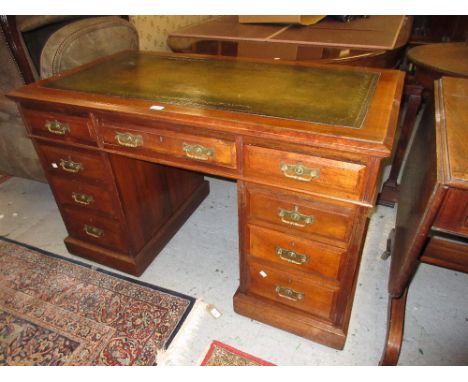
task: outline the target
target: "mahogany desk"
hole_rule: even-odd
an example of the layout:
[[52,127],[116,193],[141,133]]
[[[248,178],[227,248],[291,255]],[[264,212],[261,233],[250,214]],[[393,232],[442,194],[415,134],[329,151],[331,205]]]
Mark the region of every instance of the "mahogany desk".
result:
[[240,286],[234,297],[234,310],[239,313],[336,348],[342,348],[345,342],[369,212],[374,204],[381,160],[391,154],[403,83],[403,74],[398,71],[295,64],[275,64],[242,60],[126,52],[24,87],[10,94],[19,104],[25,122],[40,158],[69,234],[64,243],[70,252],[139,276],[209,191],[202,173],[237,179],[238,195],[240,266]]
[[435,114],[433,108],[427,109],[409,153],[408,161],[403,174],[395,229],[389,240],[389,248],[391,252],[391,264],[388,288],[389,302],[388,333],[380,365],[397,365],[403,336],[404,319],[408,289],[413,275],[419,263],[423,262],[468,273],[468,83],[468,79],[444,77],[435,83]]

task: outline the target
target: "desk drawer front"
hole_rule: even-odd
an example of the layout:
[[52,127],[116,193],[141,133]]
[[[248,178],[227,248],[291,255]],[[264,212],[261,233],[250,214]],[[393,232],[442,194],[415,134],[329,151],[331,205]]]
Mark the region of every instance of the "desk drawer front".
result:
[[310,313],[314,314],[322,318],[330,320],[333,306],[337,292],[336,290],[323,286],[315,280],[311,278],[301,277],[285,272],[254,262],[250,262],[249,268],[250,280],[250,292],[285,305]]
[[133,152],[145,155],[151,155],[151,153],[156,153],[169,155],[201,164],[206,163],[214,165],[232,168],[237,168],[236,157],[236,145],[234,141],[230,141],[208,137],[195,136],[183,134],[175,134],[165,131],[161,131],[157,133],[150,133],[126,129],[105,125],[103,136],[105,147]]
[[121,223],[104,217],[94,215],[79,211],[63,208],[62,213],[64,218],[64,222],[70,235],[74,238],[100,246],[116,250],[122,252],[128,252],[128,245],[126,232],[124,232]]
[[253,146],[245,146],[245,177],[256,178],[278,185],[283,185],[301,190],[314,192],[357,200],[362,195],[365,166],[361,164],[351,163],[308,155],[281,151]]
[[439,213],[435,221],[434,226],[437,229],[468,237],[468,191],[453,189],[449,189]]
[[286,230],[295,235],[301,235],[308,234],[313,239],[341,247],[346,248],[352,229],[356,207],[353,204],[346,207],[341,204],[332,203],[316,198],[303,198],[291,193],[272,191],[248,188],[249,212],[249,219],[253,222],[263,222],[273,224],[282,231]]
[[83,182],[75,182],[63,177],[55,177],[51,177],[51,184],[54,189],[57,200],[61,205],[79,209],[83,211],[94,212],[98,212],[109,217],[117,217],[119,212],[117,197],[114,191],[109,187],[104,187]]
[[332,279],[338,279],[341,260],[345,253],[343,249],[336,248],[324,245],[295,236],[282,233],[261,227],[249,225],[249,254],[272,262],[286,270],[291,269],[322,275]]
[[65,142],[71,142],[91,145],[96,146],[96,140],[91,132],[92,129],[90,120],[85,116],[80,116],[69,114],[63,114],[55,112],[41,111],[24,108],[23,113],[30,126],[32,134],[54,139],[61,140]]
[[109,176],[106,170],[105,162],[100,153],[90,150],[71,148],[59,146],[53,146],[42,143],[35,143],[44,167],[50,174],[64,176],[78,180],[87,179],[101,182],[109,178]]

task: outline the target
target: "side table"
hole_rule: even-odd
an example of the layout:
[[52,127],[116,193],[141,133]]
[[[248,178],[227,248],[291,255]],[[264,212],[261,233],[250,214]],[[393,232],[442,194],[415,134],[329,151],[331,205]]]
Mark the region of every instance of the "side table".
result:
[[423,45],[412,48],[408,52],[408,60],[415,65],[415,70],[414,81],[405,87],[405,95],[407,108],[400,132],[398,143],[396,147],[392,162],[391,170],[388,178],[384,184],[378,200],[378,204],[393,207],[398,200],[399,189],[398,184],[398,179],[415,122],[423,101],[423,97],[431,97],[434,89],[434,81],[439,79],[443,76],[462,77],[468,78],[468,43],[462,42],[460,43],[446,43]]
[[402,342],[407,294],[413,276],[420,262],[427,263],[463,272],[468,272],[468,144],[466,138],[468,115],[468,79],[461,79],[445,77],[435,83],[435,110],[431,107],[426,108],[414,142],[409,151],[408,162],[403,172],[395,229],[390,236],[388,247],[391,253],[391,261],[388,288],[389,297],[387,335],[380,365],[397,365]]

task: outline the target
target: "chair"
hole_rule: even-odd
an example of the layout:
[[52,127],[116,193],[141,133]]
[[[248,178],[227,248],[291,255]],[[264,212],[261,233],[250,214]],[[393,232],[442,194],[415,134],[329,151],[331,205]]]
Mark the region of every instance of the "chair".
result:
[[125,50],[138,50],[138,35],[136,29],[128,20],[118,16],[95,17],[67,16],[0,16],[1,31],[0,37],[0,173],[42,181],[46,181],[39,161],[15,104],[6,98],[6,94],[13,89],[25,84],[54,75],[60,72],[105,56]]

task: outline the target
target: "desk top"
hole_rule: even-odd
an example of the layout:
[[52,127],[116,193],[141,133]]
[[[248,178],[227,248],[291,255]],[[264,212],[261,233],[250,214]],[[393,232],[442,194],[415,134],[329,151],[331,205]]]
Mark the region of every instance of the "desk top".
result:
[[277,25],[239,24],[237,16],[221,16],[170,34],[169,38],[195,38],[230,41],[242,41],[296,44],[312,46],[333,47],[367,50],[392,50],[404,45],[407,41],[411,32],[412,18],[407,16],[389,15],[373,15],[368,18],[356,19],[348,23],[327,18],[312,26]]
[[448,77],[443,77],[436,85],[435,91],[436,101],[436,117],[438,165],[440,171],[441,183],[448,184],[463,188],[468,189],[468,79],[464,79]]
[[208,108],[262,115],[270,117],[291,119],[345,127],[360,128],[365,117],[380,74],[374,72],[337,70],[332,68],[325,68],[279,65],[241,61],[220,61],[202,58],[191,58],[180,56],[161,56],[132,53],[47,83],[43,86],[52,88],[128,98],[138,98],[177,105],[201,108]]
[[126,113],[152,120],[189,125],[196,130],[213,129],[229,133],[276,139],[286,142],[313,145],[367,153],[384,157],[390,154],[395,132],[404,76],[400,71],[312,64],[293,62],[268,62],[206,56],[188,56],[169,54],[124,52],[68,71],[57,76],[28,85],[9,94],[12,98],[22,101],[41,101],[97,110]]

